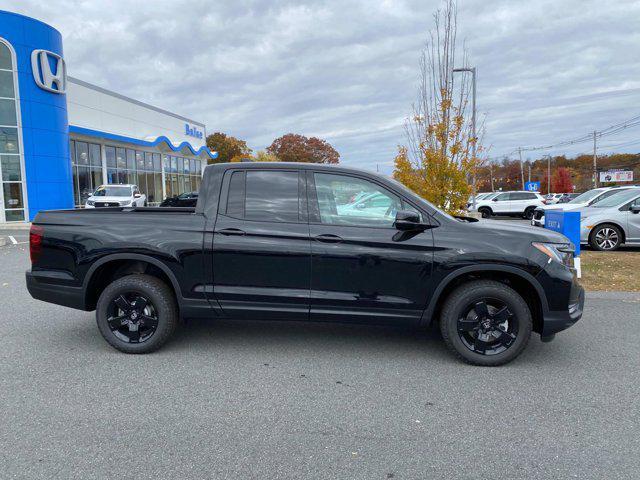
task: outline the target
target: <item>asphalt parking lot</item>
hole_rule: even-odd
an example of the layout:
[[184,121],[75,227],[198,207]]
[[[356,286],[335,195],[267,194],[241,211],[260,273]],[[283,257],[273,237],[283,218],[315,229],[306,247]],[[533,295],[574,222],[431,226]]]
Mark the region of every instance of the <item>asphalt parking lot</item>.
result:
[[512,364],[495,369],[464,366],[447,353],[437,333],[403,328],[248,322],[236,323],[192,323],[180,329],[173,341],[155,355],[129,356],[113,351],[99,336],[92,313],[75,311],[31,300],[25,288],[23,272],[29,267],[26,244],[12,243],[0,248],[0,473],[1,478],[66,479],[117,478],[311,478],[328,479],[526,478],[637,479],[640,472],[640,294],[588,294],[584,319],[547,345],[534,336],[524,354]]

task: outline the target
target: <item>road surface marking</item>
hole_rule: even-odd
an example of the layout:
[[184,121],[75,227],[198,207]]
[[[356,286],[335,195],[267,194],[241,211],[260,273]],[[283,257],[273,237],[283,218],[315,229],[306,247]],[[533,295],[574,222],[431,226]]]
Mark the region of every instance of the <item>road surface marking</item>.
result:
[[18,243],[14,237],[10,235],[8,237],[14,245],[18,244]]

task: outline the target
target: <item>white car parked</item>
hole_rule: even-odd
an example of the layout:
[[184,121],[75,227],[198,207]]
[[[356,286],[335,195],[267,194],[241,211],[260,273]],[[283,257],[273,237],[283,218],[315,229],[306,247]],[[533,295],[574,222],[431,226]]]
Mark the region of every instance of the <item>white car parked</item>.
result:
[[109,185],[100,185],[86,201],[85,208],[116,207],[128,206],[137,207],[146,206],[146,196],[140,192],[137,186],[128,184],[124,185],[119,185],[109,184]]
[[522,191],[512,191],[508,192],[500,192],[492,197],[486,197],[478,201],[476,205],[476,210],[481,213],[483,218],[488,218],[492,216],[520,216],[524,218],[531,219],[536,208],[544,205],[544,200],[543,196],[536,192]]
[[544,227],[545,217],[545,211],[550,210],[573,211],[583,209],[591,206],[598,202],[607,198],[621,191],[632,188],[640,188],[637,186],[618,186],[614,187],[602,187],[593,189],[583,193],[567,203],[556,204],[551,206],[543,206],[535,209],[533,217],[531,220],[531,225],[540,227]]

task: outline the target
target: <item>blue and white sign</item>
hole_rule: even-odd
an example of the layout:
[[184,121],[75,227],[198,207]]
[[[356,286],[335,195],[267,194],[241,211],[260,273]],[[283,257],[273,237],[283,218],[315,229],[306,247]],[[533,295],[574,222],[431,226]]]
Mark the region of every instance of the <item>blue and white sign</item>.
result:
[[200,139],[202,139],[204,135],[203,131],[200,130],[199,131],[197,127],[189,125],[190,124],[185,123],[185,135]]
[[525,185],[525,190],[528,191],[535,192],[540,191],[541,184],[538,180],[534,182],[526,182]]
[[573,244],[575,248],[574,259],[574,263],[579,277],[581,276],[580,253],[580,212],[573,211],[547,210],[545,213],[545,228],[561,233],[567,237]]

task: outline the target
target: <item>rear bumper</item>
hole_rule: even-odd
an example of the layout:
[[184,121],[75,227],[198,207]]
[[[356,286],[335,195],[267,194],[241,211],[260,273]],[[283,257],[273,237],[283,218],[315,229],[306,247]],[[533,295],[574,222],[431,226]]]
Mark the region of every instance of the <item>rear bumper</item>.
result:
[[583,313],[585,298],[585,293],[583,288],[576,283],[574,287],[576,290],[577,296],[577,300],[572,303],[570,303],[567,310],[559,311],[550,311],[545,314],[544,313],[542,337],[548,337],[568,328],[581,319]]
[[84,288],[56,283],[51,283],[51,277],[39,275],[30,271],[26,271],[26,282],[27,288],[31,296],[35,299],[76,309],[87,310],[85,300]]

